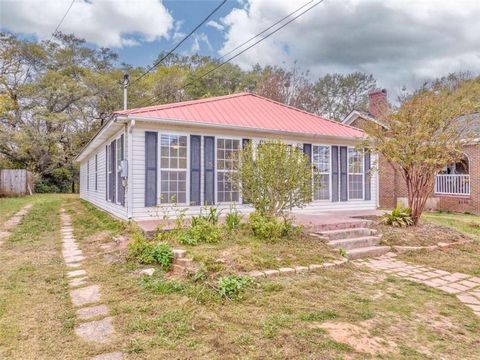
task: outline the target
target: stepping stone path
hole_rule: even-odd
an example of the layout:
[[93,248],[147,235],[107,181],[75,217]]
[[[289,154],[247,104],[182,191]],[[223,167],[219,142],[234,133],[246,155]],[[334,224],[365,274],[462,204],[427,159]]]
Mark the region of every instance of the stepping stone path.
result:
[[389,253],[380,257],[369,259],[357,260],[352,263],[364,266],[376,271],[381,271],[405,279],[423,284],[454,295],[464,304],[473,310],[476,315],[480,317],[480,277],[472,276],[467,274],[455,272],[455,273],[435,269],[427,266],[417,265],[412,265],[395,259],[395,254]]
[[10,231],[21,222],[23,218],[33,206],[32,204],[28,204],[25,206],[8,220],[4,223],[2,227],[0,227],[0,245],[2,245],[3,241],[9,237],[11,233]]
[[[72,304],[78,309],[76,311],[79,323],[74,330],[75,334],[84,340],[96,343],[105,344],[111,341],[114,334],[113,321],[113,317],[108,316],[109,312],[108,308],[105,304],[101,304],[101,291],[98,285],[90,283],[87,272],[82,267],[82,262],[85,258],[78,246],[73,235],[73,230],[70,216],[62,208],[61,213],[61,232],[63,240],[63,256],[66,264],[71,270],[67,272],[67,277],[69,282]],[[123,353],[119,352],[101,354],[91,359],[102,360],[123,360]]]

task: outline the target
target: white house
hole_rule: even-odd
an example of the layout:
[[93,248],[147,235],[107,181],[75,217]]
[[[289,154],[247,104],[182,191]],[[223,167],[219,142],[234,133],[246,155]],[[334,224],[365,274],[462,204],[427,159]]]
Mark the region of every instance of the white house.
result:
[[377,172],[370,172],[373,155],[354,148],[363,140],[364,133],[359,129],[317,116],[250,93],[241,93],[226,96],[120,111],[98,131],[77,157],[80,167],[80,197],[122,219],[146,220],[159,219],[164,215],[163,209],[168,209],[173,201],[189,215],[197,214],[203,205],[214,204],[221,208],[229,208],[233,202],[239,211],[249,211],[249,206],[242,203],[242,194],[231,185],[228,174],[232,170],[231,154],[240,150],[247,141],[259,142],[263,139],[277,139],[301,147],[322,175],[316,177],[322,186],[314,193],[314,201],[301,211],[312,213],[337,210],[368,210],[377,208]]

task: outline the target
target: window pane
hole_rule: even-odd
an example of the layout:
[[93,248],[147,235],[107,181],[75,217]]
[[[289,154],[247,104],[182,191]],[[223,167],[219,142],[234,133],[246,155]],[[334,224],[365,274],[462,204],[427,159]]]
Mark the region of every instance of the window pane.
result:
[[161,187],[162,203],[186,203],[186,182],[187,156],[188,152],[187,145],[187,137],[185,136],[163,134],[161,137],[161,165],[162,169],[161,174]]
[[232,139],[217,139],[217,198],[218,202],[224,202],[239,201],[239,194],[237,188],[234,183],[233,177],[231,176],[236,170],[234,169],[235,161],[234,161],[238,155],[240,147],[240,140]]

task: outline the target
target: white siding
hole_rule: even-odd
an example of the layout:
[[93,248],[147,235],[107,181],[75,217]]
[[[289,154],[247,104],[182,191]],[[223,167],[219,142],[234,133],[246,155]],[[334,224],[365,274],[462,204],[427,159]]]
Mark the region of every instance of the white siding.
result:
[[[106,211],[121,219],[127,219],[127,208],[107,201],[106,198],[106,153],[105,148],[106,144],[111,142],[115,138],[119,136],[122,132],[118,132],[115,136],[91,153],[80,165],[80,197],[85,200]],[[95,156],[98,155],[98,186],[96,191],[95,189]],[[90,179],[87,179],[87,166],[88,162],[90,166],[90,172],[89,170]],[[89,181],[89,186],[87,191],[87,181]]]
[[[133,178],[129,181],[133,188],[133,204],[132,215],[134,220],[147,220],[160,219],[166,214],[174,216],[176,207],[177,211],[186,207],[184,206],[171,206],[145,207],[145,131],[153,131],[166,134],[174,133],[187,135],[189,140],[189,135],[202,135],[201,148],[201,199],[204,200],[204,178],[203,174],[204,162],[204,145],[203,136],[210,136],[241,139],[248,138],[258,142],[261,138],[255,136],[255,133],[233,131],[229,133],[208,130],[200,131],[197,129],[191,129],[168,126],[163,128],[154,124],[143,124],[138,122],[132,133],[133,149],[133,157],[131,162]],[[371,200],[353,200],[345,202],[317,201],[313,202],[304,208],[295,211],[310,213],[339,210],[337,211],[352,210],[372,210],[377,208],[377,172],[373,172],[371,182]],[[297,138],[285,138],[281,140],[293,143],[305,143],[335,145],[348,145],[352,146],[357,145],[353,142],[349,142],[341,141],[337,142]],[[187,207],[186,216],[197,215],[201,209],[200,205]],[[237,204],[236,207],[240,212],[248,212],[252,210],[248,205]],[[187,202],[189,198],[190,180],[190,172],[188,169],[187,180]],[[228,210],[232,204],[220,204],[218,208]],[[158,183],[157,188],[160,189],[160,175],[158,175]],[[188,157],[190,152],[190,143],[188,146]],[[376,163],[373,158],[372,164]],[[158,171],[160,167],[158,163]]]

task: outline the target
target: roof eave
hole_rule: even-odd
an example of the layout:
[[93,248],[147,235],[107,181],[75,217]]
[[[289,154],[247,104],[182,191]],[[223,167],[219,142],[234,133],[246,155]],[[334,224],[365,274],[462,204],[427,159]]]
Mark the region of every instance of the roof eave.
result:
[[352,140],[357,141],[366,139],[366,136],[341,136],[335,135],[315,134],[304,132],[294,132],[282,130],[263,129],[261,128],[232,125],[214,124],[207,122],[203,122],[164,118],[152,117],[144,117],[131,114],[127,116],[123,115],[118,117],[118,119],[126,119],[146,122],[155,123],[161,122],[166,124],[191,126],[196,127],[204,127],[216,129],[253,131],[267,134],[286,135],[290,135],[302,137],[323,138],[347,140]]

